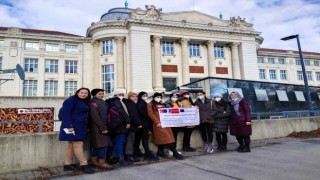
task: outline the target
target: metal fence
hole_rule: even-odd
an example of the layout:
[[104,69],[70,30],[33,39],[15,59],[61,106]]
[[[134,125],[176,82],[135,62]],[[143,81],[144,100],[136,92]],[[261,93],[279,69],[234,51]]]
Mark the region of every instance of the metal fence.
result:
[[254,120],[259,120],[276,119],[293,118],[309,117],[320,116],[320,111],[283,111],[281,112],[270,112],[266,113],[266,112],[257,113],[253,113],[251,114],[251,118]]

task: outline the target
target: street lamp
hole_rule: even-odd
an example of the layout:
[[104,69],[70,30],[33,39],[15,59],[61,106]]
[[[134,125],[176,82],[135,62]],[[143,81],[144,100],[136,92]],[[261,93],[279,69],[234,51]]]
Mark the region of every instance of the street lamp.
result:
[[303,56],[301,49],[299,37],[298,33],[297,35],[293,35],[286,37],[280,39],[284,41],[290,40],[296,38],[297,40],[298,47],[299,51],[300,60],[301,62],[302,70],[304,81],[305,89],[307,98],[308,108],[308,109],[310,112],[312,116],[313,107],[311,101],[310,88],[309,90],[308,80],[306,74],[305,66]]

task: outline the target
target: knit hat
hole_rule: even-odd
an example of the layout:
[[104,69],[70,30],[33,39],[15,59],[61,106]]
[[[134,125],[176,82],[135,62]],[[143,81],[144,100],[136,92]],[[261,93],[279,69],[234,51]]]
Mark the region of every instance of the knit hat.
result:
[[156,96],[161,96],[162,98],[162,93],[156,92],[155,94],[154,92],[153,98],[158,97]]
[[135,96],[139,95],[138,94],[134,92],[131,92],[131,90],[128,94],[128,99],[130,99],[130,97]]
[[188,94],[190,93],[186,90],[180,90],[179,93],[182,97],[184,94]]
[[221,93],[216,93],[215,92],[214,97],[223,97]]
[[98,93],[102,91],[102,92],[106,91],[104,89],[100,89],[96,88],[96,89],[91,90],[91,95],[94,96]]
[[115,90],[111,93],[114,95],[121,94],[125,94],[125,91],[121,89],[113,89]]

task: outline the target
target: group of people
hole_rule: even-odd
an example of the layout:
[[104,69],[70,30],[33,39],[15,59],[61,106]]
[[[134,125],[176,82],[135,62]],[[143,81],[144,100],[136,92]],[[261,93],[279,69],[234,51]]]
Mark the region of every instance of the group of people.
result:
[[[249,106],[246,100],[237,92],[232,92],[226,101],[219,92],[214,95],[214,100],[207,98],[204,91],[197,92],[197,99],[193,102],[188,91],[184,90],[171,94],[168,100],[164,102],[162,93],[154,93],[150,102],[147,103],[149,96],[145,91],[138,94],[130,91],[124,99],[125,92],[117,89],[112,92],[113,96],[104,101],[104,89],[96,89],[90,90],[86,88],[81,88],[76,91],[75,95],[65,100],[59,114],[62,121],[60,130],[59,141],[68,141],[68,146],[64,162],[64,171],[78,170],[79,167],[72,162],[75,155],[80,164],[80,168],[84,173],[94,173],[93,167],[89,166],[84,151],[84,141],[86,140],[88,131],[90,136],[91,162],[94,166],[105,169],[112,169],[116,167],[128,165],[129,163],[141,161],[142,156],[145,160],[156,161],[166,157],[165,147],[169,148],[169,154],[179,160],[183,160],[184,158],[181,152],[177,151],[177,136],[179,131],[183,132],[182,150],[188,152],[197,151],[190,144],[191,136],[195,126],[181,127],[162,127],[158,110],[161,108],[199,108],[200,122],[199,128],[204,146],[204,151],[211,154],[214,150],[212,146],[214,134],[216,131],[217,150],[222,151],[227,151],[227,133],[230,126],[230,134],[236,136],[239,146],[236,150],[239,152],[250,152],[251,119]],[[149,136],[151,132],[152,138],[152,143],[158,146],[158,150],[155,156],[149,149]],[[144,154],[140,151],[140,143],[142,143]]]

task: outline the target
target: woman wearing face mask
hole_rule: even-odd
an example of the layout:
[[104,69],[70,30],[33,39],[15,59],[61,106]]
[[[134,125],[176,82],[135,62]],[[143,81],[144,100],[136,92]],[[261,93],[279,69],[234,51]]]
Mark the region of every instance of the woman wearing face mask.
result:
[[[190,141],[191,137],[194,127],[194,126],[190,127],[186,127],[182,128],[184,134],[183,139],[183,151],[189,152],[193,152],[197,150],[193,148],[190,145]],[[193,103],[191,98],[189,92],[185,90],[180,90],[180,97],[181,95],[180,101],[182,105],[182,108],[190,108],[194,106],[194,103]]]
[[184,159],[182,155],[179,154],[174,146],[175,141],[174,138],[171,128],[162,128],[160,120],[160,116],[158,110],[161,108],[165,108],[164,103],[163,105],[161,101],[162,97],[162,93],[156,93],[153,95],[153,99],[148,105],[148,114],[151,119],[153,122],[152,142],[156,145],[158,145],[158,156],[163,157],[165,157],[164,151],[164,147],[165,145],[173,152],[173,156],[178,159],[180,160]]
[[213,129],[214,117],[217,112],[217,109],[214,102],[210,99],[207,99],[204,91],[199,91],[197,94],[197,99],[195,103],[196,106],[198,106],[200,115],[200,130],[204,145],[204,150],[208,153],[213,153],[212,143],[213,141]]
[[93,148],[93,150],[91,158],[92,163],[96,166],[100,168],[107,169],[112,169],[112,166],[107,163],[106,162],[106,154],[107,148],[108,146],[112,146],[112,143],[110,138],[108,134],[107,125],[107,114],[108,108],[106,102],[103,100],[104,96],[104,90],[102,89],[93,89],[91,92],[92,97],[93,95],[92,101],[90,104],[90,114],[91,118],[90,123],[91,141],[91,145]]
[[[166,108],[181,108],[182,106],[182,104],[179,100],[178,102],[179,94],[177,93],[172,93],[167,101],[164,103]],[[177,136],[180,129],[179,127],[173,127],[171,128],[176,142],[174,143],[176,149],[177,143]],[[170,156],[173,153],[169,151]],[[178,151],[179,155],[180,154],[182,153]]]
[[149,132],[152,131],[152,122],[148,115],[147,108],[148,103],[147,105],[148,94],[145,92],[140,92],[138,95],[137,109],[142,123],[142,127],[141,130],[136,132],[136,137],[134,145],[134,152],[135,156],[141,156],[143,155],[140,150],[140,140],[141,142],[145,152],[144,157],[145,159],[151,161],[153,160],[156,161],[160,159],[154,155],[150,150],[149,147]]
[[228,100],[230,103],[231,116],[230,121],[230,134],[236,136],[236,138],[239,144],[239,146],[236,150],[239,152],[251,152],[250,147],[250,135],[252,134],[251,123],[251,111],[248,103],[239,93],[235,91],[236,92],[231,92],[228,98]]
[[229,105],[227,101],[223,99],[221,94],[219,93],[214,94],[215,104],[217,108],[217,113],[214,117],[213,131],[216,132],[216,140],[218,145],[217,150],[222,151],[226,151],[227,149],[227,140],[228,142],[227,135],[229,123],[230,113]]

